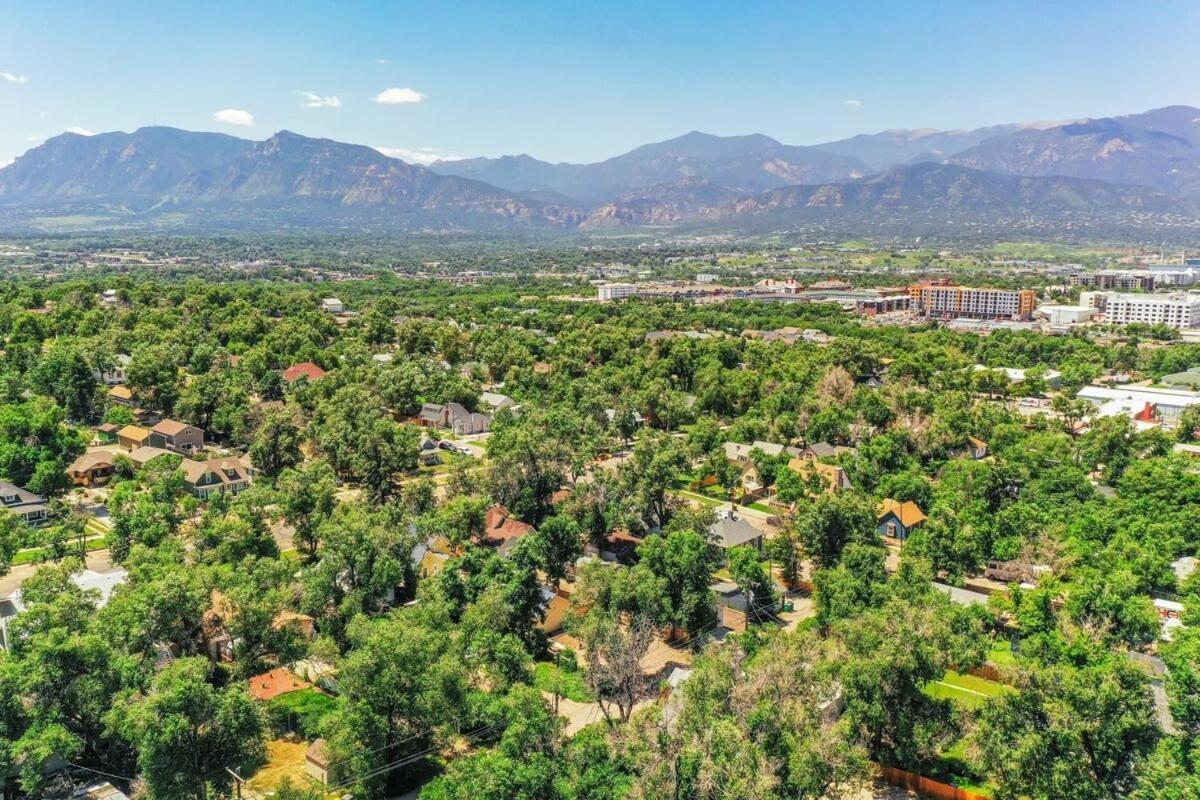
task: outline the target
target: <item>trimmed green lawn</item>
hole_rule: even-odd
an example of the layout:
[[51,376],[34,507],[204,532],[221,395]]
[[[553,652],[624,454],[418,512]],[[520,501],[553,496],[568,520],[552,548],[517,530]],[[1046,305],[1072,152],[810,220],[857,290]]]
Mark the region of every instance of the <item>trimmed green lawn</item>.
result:
[[[24,550],[18,551],[14,556],[11,562],[12,566],[31,564],[42,560],[45,553],[45,548],[31,548]],[[105,549],[106,545],[104,536],[102,536],[85,539],[85,548],[87,552],[93,552]],[[77,552],[75,547],[76,542],[69,543],[68,549],[73,552]]]
[[721,505],[726,501],[720,500],[688,490],[682,489],[675,489],[670,492],[676,495],[706,505],[714,507]]
[[1005,685],[974,676],[947,671],[942,680],[929,684],[925,691],[932,697],[950,699],[964,707],[971,710],[979,708],[992,698],[1013,690]]
[[537,662],[534,667],[534,680],[535,688],[545,692],[555,693],[556,685],[560,695],[576,702],[591,702],[596,699],[584,682],[582,671],[566,672],[557,668],[553,662]]

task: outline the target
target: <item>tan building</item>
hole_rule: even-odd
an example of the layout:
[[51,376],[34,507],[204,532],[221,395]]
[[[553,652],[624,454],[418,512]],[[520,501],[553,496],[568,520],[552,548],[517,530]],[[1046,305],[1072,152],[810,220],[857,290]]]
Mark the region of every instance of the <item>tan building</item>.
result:
[[193,453],[203,449],[204,445],[204,431],[197,427],[171,419],[163,419],[151,428],[149,445],[185,454]]
[[118,431],[117,436],[118,442],[121,447],[131,451],[150,444],[150,430],[139,426],[130,424],[125,426]]
[[75,485],[87,487],[98,486],[107,483],[115,471],[112,457],[108,452],[96,451],[82,454],[65,469]]
[[924,316],[949,319],[962,318],[992,320],[998,319],[1013,320],[1031,320],[1036,301],[1036,293],[1032,290],[1018,290],[964,287],[950,284],[943,281],[926,281],[909,287],[910,306]]

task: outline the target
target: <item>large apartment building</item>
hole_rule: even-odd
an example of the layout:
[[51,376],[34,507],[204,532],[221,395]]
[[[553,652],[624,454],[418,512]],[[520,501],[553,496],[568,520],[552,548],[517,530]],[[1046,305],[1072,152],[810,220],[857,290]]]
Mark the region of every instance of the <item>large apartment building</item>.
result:
[[1155,275],[1144,271],[1140,272],[1111,270],[1086,273],[1073,273],[1068,278],[1068,284],[1072,286],[1084,286],[1102,290],[1109,290],[1113,289],[1153,291],[1155,287]]
[[1088,298],[1091,304],[1102,308],[1107,322],[1115,324],[1143,323],[1150,324],[1163,324],[1176,329],[1200,328],[1200,294],[1177,292],[1169,294],[1133,294],[1107,293],[1102,297],[1095,297],[1101,293],[1095,293]]
[[947,318],[1026,320],[1031,318],[1036,303],[1036,293],[1032,290],[1017,290],[963,287],[940,281],[926,281],[908,288],[912,309],[925,316]]

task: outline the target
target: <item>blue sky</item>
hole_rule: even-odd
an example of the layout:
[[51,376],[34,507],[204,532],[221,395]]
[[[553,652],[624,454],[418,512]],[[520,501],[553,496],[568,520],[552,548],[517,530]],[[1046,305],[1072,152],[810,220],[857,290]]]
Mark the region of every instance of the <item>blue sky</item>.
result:
[[999,123],[1130,113],[1173,103],[1200,104],[1200,4],[1194,0],[987,2],[806,2],[606,0],[602,2],[271,2],[173,2],[9,0],[0,11],[0,164],[62,130],[108,131],[157,124],[263,139],[279,129],[376,146],[410,160],[526,152],[548,160],[591,161],[694,130],[723,134],[761,132],[791,144],[808,144],[892,127],[960,128]]

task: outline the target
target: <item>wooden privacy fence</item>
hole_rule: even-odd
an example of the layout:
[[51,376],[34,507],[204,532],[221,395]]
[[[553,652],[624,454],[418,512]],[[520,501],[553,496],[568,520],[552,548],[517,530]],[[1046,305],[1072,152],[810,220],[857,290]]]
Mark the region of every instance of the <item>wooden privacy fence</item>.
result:
[[897,768],[879,766],[880,775],[887,783],[913,791],[923,796],[933,798],[937,800],[990,800],[984,795],[966,790]]

